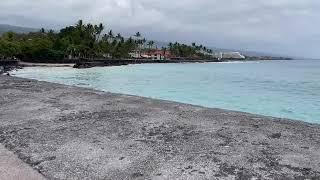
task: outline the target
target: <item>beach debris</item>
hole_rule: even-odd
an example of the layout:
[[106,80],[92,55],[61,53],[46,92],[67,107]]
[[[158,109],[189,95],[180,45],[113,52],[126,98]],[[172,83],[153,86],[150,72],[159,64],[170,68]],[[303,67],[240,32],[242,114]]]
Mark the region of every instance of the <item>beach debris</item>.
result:
[[282,135],[281,133],[275,133],[271,135],[271,138],[275,139],[279,139]]

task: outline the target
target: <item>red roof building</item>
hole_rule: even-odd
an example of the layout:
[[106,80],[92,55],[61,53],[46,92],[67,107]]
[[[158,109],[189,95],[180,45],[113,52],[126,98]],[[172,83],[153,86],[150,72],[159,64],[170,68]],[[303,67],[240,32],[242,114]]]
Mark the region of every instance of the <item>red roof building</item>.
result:
[[170,51],[159,50],[157,49],[152,49],[154,50],[150,50],[144,53],[143,52],[143,56],[148,57],[151,59],[156,60],[167,60],[171,59],[171,55]]

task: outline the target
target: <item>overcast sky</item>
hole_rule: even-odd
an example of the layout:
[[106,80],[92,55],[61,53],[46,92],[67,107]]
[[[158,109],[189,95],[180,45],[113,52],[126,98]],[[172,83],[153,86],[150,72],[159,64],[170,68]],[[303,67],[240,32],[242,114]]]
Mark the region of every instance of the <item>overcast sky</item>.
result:
[[61,1],[53,0],[0,0],[0,24],[7,24],[32,27],[43,27],[56,29],[66,25],[73,24],[79,19],[83,19],[94,23],[103,22],[107,27],[123,33],[129,35],[135,31],[139,31],[145,36],[156,40],[167,41],[176,40],[186,42],[197,42],[202,43],[208,46],[227,48],[268,52],[279,54],[308,57],[320,58],[320,0],[65,0]]

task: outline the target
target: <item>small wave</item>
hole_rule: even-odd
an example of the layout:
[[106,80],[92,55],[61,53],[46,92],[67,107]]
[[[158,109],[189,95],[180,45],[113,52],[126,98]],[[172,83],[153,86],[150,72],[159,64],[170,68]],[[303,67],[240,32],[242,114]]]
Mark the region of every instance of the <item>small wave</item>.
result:
[[91,86],[89,84],[85,83],[78,83],[75,85],[82,86]]
[[229,61],[225,62],[211,62],[211,63],[226,64],[232,64],[247,63],[261,63],[258,61]]

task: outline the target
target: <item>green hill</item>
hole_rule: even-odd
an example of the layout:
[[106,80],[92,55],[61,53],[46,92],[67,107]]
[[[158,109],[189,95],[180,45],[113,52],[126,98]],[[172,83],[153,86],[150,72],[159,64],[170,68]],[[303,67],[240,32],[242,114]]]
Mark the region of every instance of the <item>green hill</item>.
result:
[[25,27],[15,26],[4,24],[0,24],[0,35],[6,32],[11,31],[18,33],[26,33],[38,31],[40,29],[33,28],[29,28]]

